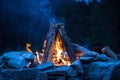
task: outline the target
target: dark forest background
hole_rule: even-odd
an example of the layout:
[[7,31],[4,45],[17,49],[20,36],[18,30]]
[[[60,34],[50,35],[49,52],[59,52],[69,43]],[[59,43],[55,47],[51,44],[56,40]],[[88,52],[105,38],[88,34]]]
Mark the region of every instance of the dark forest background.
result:
[[115,52],[119,53],[120,51],[120,35],[119,37],[120,31],[119,33],[120,27],[120,22],[119,24],[120,18],[120,13],[119,9],[120,5],[119,4],[120,0],[104,0],[100,2],[96,2],[95,0],[88,5],[83,2],[79,2],[74,0],[11,0],[0,0],[0,52],[1,54],[8,51],[23,50],[25,50],[25,43],[29,41],[32,45],[32,49],[33,51],[37,50],[41,50],[43,44],[43,40],[44,40],[49,29],[50,23],[53,22],[61,22],[65,23],[65,27],[69,37],[71,38],[72,42],[74,42],[86,47],[92,49],[97,46],[101,46],[102,48],[105,44],[106,45],[110,46]]

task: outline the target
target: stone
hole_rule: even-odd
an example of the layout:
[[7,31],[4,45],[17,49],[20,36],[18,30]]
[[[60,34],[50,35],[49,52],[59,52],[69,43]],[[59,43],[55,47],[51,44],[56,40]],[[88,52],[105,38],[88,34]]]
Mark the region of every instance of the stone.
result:
[[66,80],[82,80],[84,79],[77,77],[73,77],[75,78],[69,78]]
[[14,52],[10,51],[12,52],[7,52],[2,55],[2,61],[5,65],[4,64],[4,68],[13,68],[20,69],[25,67],[26,66],[27,66],[34,61],[34,59],[35,55],[33,53],[25,51],[16,51]]
[[98,54],[96,58],[94,59],[97,61],[106,61],[112,59],[104,54]]
[[2,55],[3,59],[9,60],[10,59],[21,57],[23,57],[25,60],[32,61],[34,60],[34,56],[35,56],[33,53],[25,51],[17,51],[15,52],[7,52]]
[[74,77],[78,75],[77,71],[72,68],[73,67],[67,66],[58,66],[60,67],[55,67],[45,72],[49,73],[47,74],[50,75],[54,75],[57,76],[55,75],[64,76]]
[[21,56],[26,60],[30,62],[32,62],[34,59],[35,55],[34,54],[30,52],[22,51],[23,54]]
[[85,80],[115,80],[113,79],[118,80],[120,79],[119,75],[120,71],[120,69],[117,67],[120,67],[120,61],[118,60],[111,60],[109,61],[102,61],[104,62],[101,61],[93,62],[87,65],[83,65],[84,72],[84,76]]
[[47,70],[55,66],[54,65],[52,62],[48,62],[46,63],[40,64],[37,66],[36,67],[37,69],[42,70]]
[[77,61],[74,61],[71,65],[72,68],[76,70],[79,74],[83,74],[83,70],[80,60],[75,60]]
[[82,57],[84,56],[80,57],[80,60],[82,64],[88,64],[95,61],[93,57]]
[[48,80],[66,80],[66,77],[64,76],[48,76]]
[[46,73],[42,72],[41,73],[38,69],[32,68],[28,68],[24,69],[6,69],[1,71],[1,79],[0,80],[48,80],[48,77]]
[[120,80],[120,65],[117,65],[114,69],[111,75],[111,76],[110,80]]
[[3,68],[4,64],[1,56],[0,57],[0,68]]
[[21,57],[17,57],[19,58],[14,58],[9,60],[8,62],[8,66],[9,66],[16,69],[21,69],[26,67],[29,63],[30,62],[28,62]]

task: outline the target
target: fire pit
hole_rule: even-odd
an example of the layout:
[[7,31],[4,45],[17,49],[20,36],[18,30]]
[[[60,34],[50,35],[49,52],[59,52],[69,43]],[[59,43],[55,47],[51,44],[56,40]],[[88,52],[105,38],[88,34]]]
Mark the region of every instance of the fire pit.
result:
[[[119,78],[118,75],[120,72],[119,68],[120,64],[120,61],[118,60],[114,60],[110,58],[103,54],[98,54],[97,52],[91,51],[84,47],[74,43],[71,43],[71,42],[66,33],[64,29],[64,24],[62,23],[57,24],[55,23],[56,24],[51,24],[50,28],[43,46],[42,52],[40,52],[36,51],[35,53],[30,49],[31,45],[30,43],[26,43],[26,50],[28,51],[14,51],[3,53],[5,54],[0,57],[0,80],[49,80],[85,80],[83,79],[88,80],[98,80],[99,78],[103,80],[115,79],[116,74],[118,79]],[[115,72],[118,70],[117,74]],[[81,64],[82,62],[82,66]]]

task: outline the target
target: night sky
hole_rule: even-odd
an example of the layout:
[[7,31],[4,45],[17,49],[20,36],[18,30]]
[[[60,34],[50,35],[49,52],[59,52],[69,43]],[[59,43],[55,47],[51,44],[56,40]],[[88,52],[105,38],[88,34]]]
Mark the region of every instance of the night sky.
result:
[[89,0],[85,0],[86,2],[81,2],[83,1],[81,0],[11,0],[0,0],[0,52],[1,54],[8,51],[25,50],[25,43],[29,41],[32,45],[32,49],[33,51],[37,50],[41,50],[43,44],[43,40],[45,40],[46,35],[49,29],[50,23],[55,22],[62,22],[65,24],[65,28],[68,35],[72,42],[77,43],[90,49],[91,49],[97,46],[102,46],[102,47],[106,45],[110,46],[115,52],[120,53],[120,35],[119,37],[120,31],[119,33],[120,27],[120,22],[119,24],[120,18],[120,10],[119,0],[90,0],[92,2],[88,2]]

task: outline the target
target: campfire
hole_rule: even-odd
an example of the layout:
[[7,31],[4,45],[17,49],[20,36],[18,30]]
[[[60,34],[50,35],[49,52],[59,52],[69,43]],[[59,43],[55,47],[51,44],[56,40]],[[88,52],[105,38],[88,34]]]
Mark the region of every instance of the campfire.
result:
[[[103,47],[101,51],[109,55],[111,57],[109,57],[104,54],[100,54],[96,52],[90,50],[86,48],[75,43],[71,43],[71,42],[66,33],[64,29],[64,24],[51,24],[50,28],[45,41],[44,42],[42,52],[37,51],[35,52],[34,52],[30,49],[31,45],[30,43],[26,43],[26,50],[28,51],[14,51],[3,53],[5,54],[0,57],[1,62],[0,66],[1,70],[0,80],[85,80],[83,79],[88,80],[90,79],[93,80],[103,79],[101,80],[115,80],[109,78],[115,77],[116,79],[116,74],[114,75],[115,72],[118,71],[117,75],[119,78],[119,73],[120,61],[118,60],[116,60],[120,57],[107,46]],[[102,76],[105,75],[105,77]],[[110,76],[107,75],[111,75],[111,76]]]
[[[37,50],[35,53],[36,57],[35,55],[35,61],[36,61],[41,64],[42,63],[49,62],[53,62],[55,66],[70,65],[71,65],[71,61],[72,63],[75,59],[75,57],[72,49],[71,46],[70,40],[67,36],[65,31],[64,30],[64,24],[60,23],[61,24],[51,24],[49,32],[48,32],[46,40],[44,41],[43,48],[45,49],[42,49],[42,53],[39,53]],[[30,50],[31,45],[30,43],[26,43],[26,49],[28,52],[32,52],[32,50]]]

